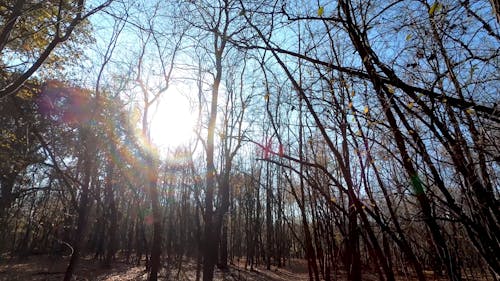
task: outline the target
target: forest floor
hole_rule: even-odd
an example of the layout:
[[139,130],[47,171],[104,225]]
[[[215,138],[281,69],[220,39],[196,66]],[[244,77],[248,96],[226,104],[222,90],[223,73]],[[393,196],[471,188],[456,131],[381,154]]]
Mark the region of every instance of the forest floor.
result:
[[[49,281],[62,280],[66,267],[68,263],[68,259],[56,257],[40,256],[31,256],[20,260],[15,258],[11,259],[0,259],[0,281],[22,281],[26,280],[41,281]],[[286,281],[290,280],[297,281],[309,281],[306,261],[302,260],[293,260],[285,267],[278,268],[273,266],[270,271],[262,267],[258,267],[251,270],[245,269],[243,263],[232,265],[228,271],[221,271],[216,268],[214,280],[219,281]],[[74,275],[74,280],[83,281],[120,281],[147,280],[147,274],[143,265],[139,266],[122,262],[114,262],[111,269],[104,269],[99,261],[88,258],[81,261]],[[166,268],[161,271],[158,280],[171,280],[188,281],[195,280],[196,272],[195,264],[191,262],[184,262],[180,271],[174,265],[170,271],[169,278],[166,278]],[[377,276],[372,274],[363,275],[363,280],[370,281],[374,281],[378,280]],[[346,280],[344,272],[339,272],[331,278],[334,280]],[[437,279],[432,276],[428,276],[430,280],[447,280],[442,278]],[[401,277],[397,280],[414,280],[411,278]]]
[[[18,280],[49,281],[62,280],[66,267],[68,263],[68,259],[56,257],[40,256],[30,256],[21,260],[16,258],[0,260],[0,281],[14,281]],[[255,281],[285,281],[289,280],[300,281],[304,281],[309,280],[305,261],[299,260],[294,260],[287,267],[281,268],[272,267],[272,270],[267,270],[263,267],[258,267],[253,270],[245,270],[243,263],[232,265],[228,271],[221,271],[216,268],[214,281],[238,281],[242,280]],[[147,280],[147,274],[143,265],[139,266],[122,262],[114,262],[111,269],[106,269],[101,266],[101,262],[91,259],[81,259],[75,275],[75,280],[82,281],[86,280],[91,281],[95,280],[104,281]],[[181,271],[174,265],[170,272],[169,278],[167,279],[165,269],[160,273],[159,280],[195,280],[196,278],[196,271],[195,264],[191,262],[184,262]]]
[[[62,280],[68,262],[67,258],[43,256],[32,256],[21,259],[15,258],[0,260],[0,281],[22,281],[26,280],[41,281],[49,281]],[[228,271],[215,270],[215,281],[237,281],[241,280],[258,281],[283,281],[287,280],[302,281],[308,280],[307,266],[304,261],[298,260],[290,263],[290,265],[284,268],[279,268],[273,267],[271,271],[258,267],[251,271],[244,269],[244,264],[239,265],[232,265]],[[91,281],[95,280],[102,281],[148,280],[144,265],[139,266],[122,262],[114,262],[109,270],[103,267],[101,262],[90,258],[86,258],[81,260],[74,275],[74,280],[83,281]],[[196,271],[195,264],[191,262],[183,262],[180,272],[175,264],[170,271],[169,279],[166,278],[166,269],[160,271],[159,280],[195,280],[196,278]]]

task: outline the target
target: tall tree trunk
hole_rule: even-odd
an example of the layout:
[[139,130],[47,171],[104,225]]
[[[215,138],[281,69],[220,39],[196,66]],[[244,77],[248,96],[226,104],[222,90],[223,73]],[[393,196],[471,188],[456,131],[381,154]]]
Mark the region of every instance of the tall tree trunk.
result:
[[84,167],[80,198],[78,209],[78,218],[77,227],[74,238],[73,249],[69,264],[65,272],[64,281],[70,281],[75,270],[81,254],[82,248],[86,233],[87,227],[88,212],[90,207],[89,200],[89,193],[93,168],[93,162],[92,160],[95,155],[95,140],[91,128],[85,127],[81,131],[82,137],[82,142],[85,148],[84,153]]
[[348,235],[347,242],[345,246],[346,256],[346,263],[348,275],[348,281],[361,281],[361,263],[359,241],[359,229],[357,221],[357,213],[355,203],[355,199],[349,196],[348,205]]
[[5,218],[6,220],[6,211],[10,208],[13,198],[13,197],[12,193],[15,181],[18,174],[18,172],[8,173],[3,174],[4,170],[0,176],[0,212],[0,222],[2,222]]
[[224,270],[228,269],[228,216],[223,214],[221,230],[220,249],[220,258],[219,267]]
[[[159,201],[159,194],[157,189],[158,173],[158,167],[159,165],[155,149],[153,151],[144,151],[145,162],[146,190],[151,204],[153,227],[153,238],[151,242],[151,250],[150,263],[148,263],[148,255],[146,251],[146,266],[149,272],[149,281],[156,281],[158,277],[158,272],[160,268],[160,262],[162,250],[162,219]],[[151,146],[152,147],[149,131],[148,116],[148,109],[151,104],[148,100],[147,94],[144,94],[144,104],[145,104],[142,123],[143,123],[142,131],[143,135]]]
[[228,240],[228,225],[227,227],[228,220],[227,211],[228,213],[230,202],[230,191],[229,193],[230,185],[230,181],[231,159],[228,152],[226,151],[224,158],[225,161],[223,174],[222,179],[220,182],[220,192],[221,202],[219,207],[217,211],[218,216],[217,221],[219,230],[217,230],[220,236],[220,260],[219,265],[221,269],[227,269],[228,265]]
[[319,281],[319,274],[314,247],[313,246],[312,237],[310,232],[309,225],[307,220],[306,207],[305,189],[304,178],[304,167],[303,162],[306,160],[304,156],[304,144],[303,142],[304,138],[303,134],[302,107],[302,98],[299,101],[299,154],[300,164],[299,168],[300,184],[300,202],[296,196],[301,213],[301,216],[304,234],[304,238],[306,257],[308,262],[309,276],[311,280]]
[[[217,118],[217,112],[219,88],[222,76],[222,55],[224,50],[225,42],[218,34],[214,34],[214,40],[216,68],[216,74],[213,81],[210,114],[207,133],[206,152],[206,173],[205,177],[206,181],[205,206],[204,249],[203,281],[211,281],[213,278],[214,268],[217,261],[218,251],[218,239],[217,218],[214,211],[214,194],[216,186],[216,171],[214,161],[214,141],[215,129]],[[221,46],[216,43],[221,40]]]
[[158,277],[158,273],[160,268],[160,263],[162,248],[162,223],[160,207],[159,200],[159,196],[157,188],[158,172],[158,165],[155,160],[153,155],[150,155],[148,161],[149,168],[148,169],[148,183],[149,195],[151,203],[153,219],[153,239],[151,245],[151,265],[150,272],[149,281],[156,281]]
[[272,239],[273,235],[272,210],[272,182],[270,178],[271,177],[270,173],[269,168],[270,163],[268,161],[266,164],[266,266],[267,270],[271,270],[271,261],[273,254],[273,243]]
[[111,261],[115,253],[116,249],[116,231],[118,223],[117,220],[117,209],[113,190],[114,184],[114,180],[115,173],[114,164],[110,154],[108,157],[106,180],[105,185],[105,199],[108,210],[108,230],[106,240],[106,251],[104,261],[104,266],[110,269],[111,265]]

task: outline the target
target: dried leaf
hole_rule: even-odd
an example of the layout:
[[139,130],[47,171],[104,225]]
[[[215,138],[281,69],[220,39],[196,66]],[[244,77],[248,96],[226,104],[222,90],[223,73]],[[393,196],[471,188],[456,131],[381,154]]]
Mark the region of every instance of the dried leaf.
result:
[[470,68],[470,74],[469,72],[470,78],[471,79],[472,79],[475,71],[477,68],[477,66],[474,66]]
[[438,2],[440,1],[435,1],[431,7],[430,6],[429,12],[429,16],[433,16],[435,13],[440,11],[442,7],[442,4]]

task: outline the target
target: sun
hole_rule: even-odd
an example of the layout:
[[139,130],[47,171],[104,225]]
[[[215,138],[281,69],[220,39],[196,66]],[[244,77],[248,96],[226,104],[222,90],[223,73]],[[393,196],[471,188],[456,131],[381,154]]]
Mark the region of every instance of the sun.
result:
[[191,105],[189,99],[185,95],[185,91],[178,86],[177,87],[173,87],[164,93],[162,97],[154,111],[151,122],[151,138],[153,143],[161,149],[169,149],[181,146],[187,146],[195,139],[196,135],[194,131],[197,119],[197,114]]

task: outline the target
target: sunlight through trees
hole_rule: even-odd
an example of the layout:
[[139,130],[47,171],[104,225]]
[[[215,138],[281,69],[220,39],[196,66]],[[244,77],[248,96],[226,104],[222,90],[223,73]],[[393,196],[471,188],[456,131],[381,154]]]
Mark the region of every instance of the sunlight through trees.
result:
[[500,202],[500,17],[498,1],[396,0],[392,1],[206,0],[144,0],[56,1],[8,0],[0,3],[0,240],[0,280],[259,280],[420,280],[498,280],[500,275]]

